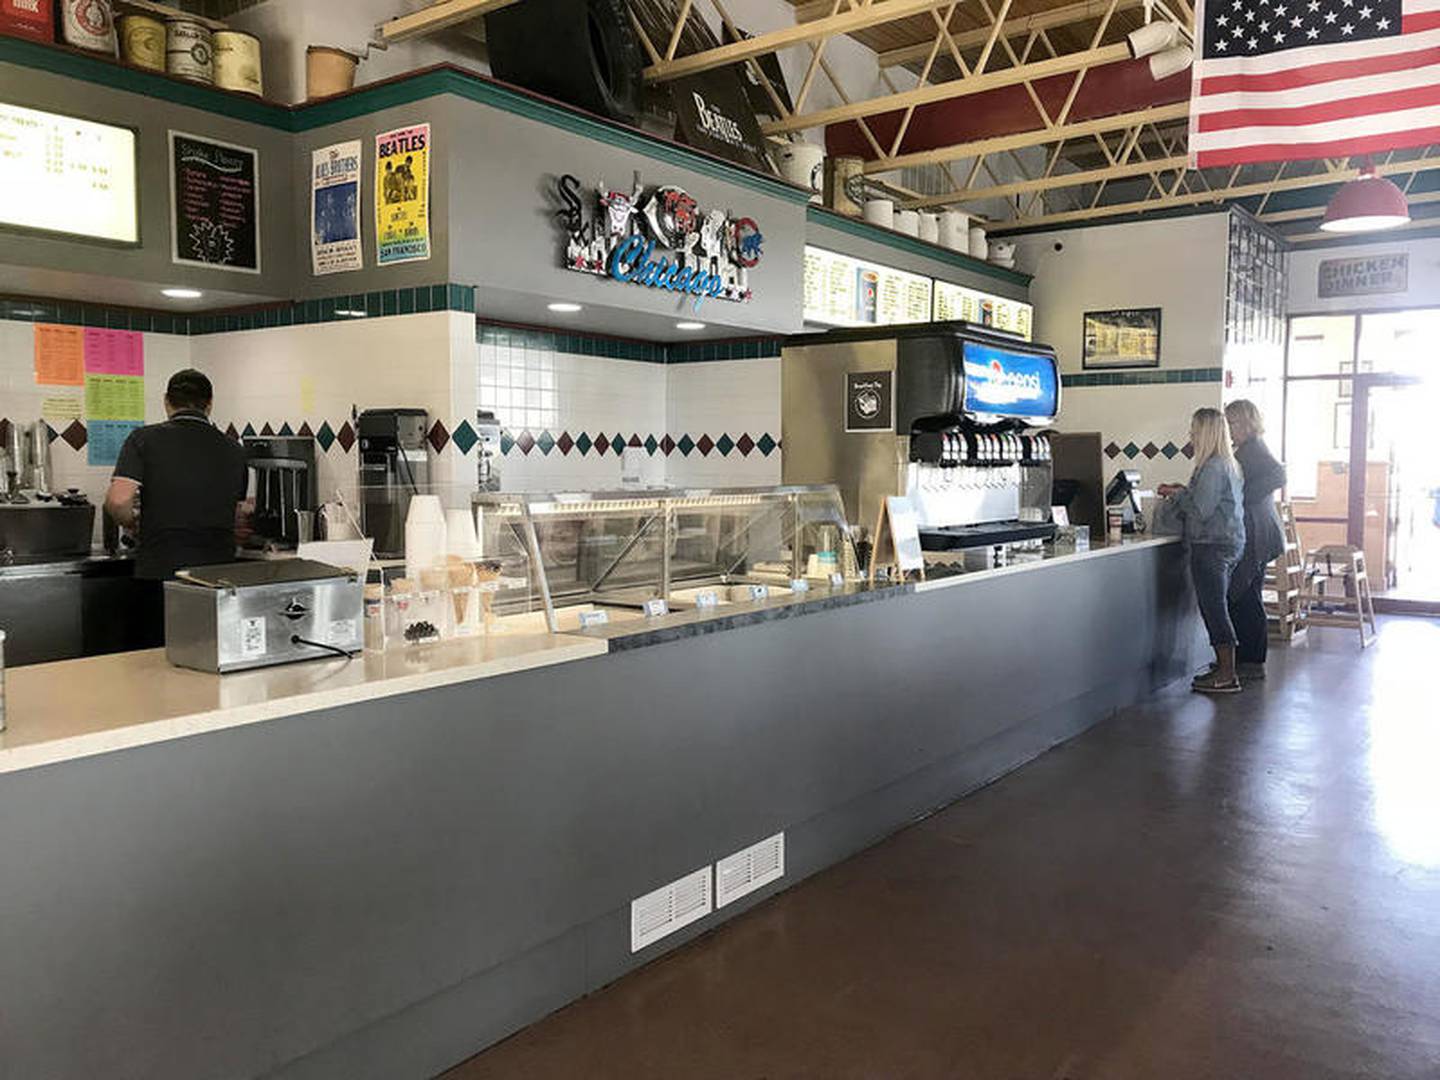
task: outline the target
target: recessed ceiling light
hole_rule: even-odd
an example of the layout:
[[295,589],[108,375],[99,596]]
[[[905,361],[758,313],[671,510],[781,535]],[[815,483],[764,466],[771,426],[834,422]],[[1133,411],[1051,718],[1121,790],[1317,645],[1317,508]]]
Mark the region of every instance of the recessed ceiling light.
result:
[[582,310],[582,305],[571,302],[554,302],[547,305],[549,311],[557,313],[575,313]]
[[682,321],[675,324],[677,329],[683,331],[696,331],[705,329],[706,325],[702,322],[688,321]]
[[198,299],[203,297],[203,292],[199,290],[190,288],[180,288],[168,288],[162,289],[162,295],[168,298],[175,299]]

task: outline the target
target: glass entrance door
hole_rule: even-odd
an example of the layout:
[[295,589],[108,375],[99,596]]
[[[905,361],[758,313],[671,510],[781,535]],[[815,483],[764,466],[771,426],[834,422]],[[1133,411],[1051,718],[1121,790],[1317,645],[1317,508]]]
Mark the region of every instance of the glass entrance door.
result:
[[1301,546],[1305,551],[1327,544],[1346,543],[1363,548],[1378,608],[1440,613],[1440,308],[1366,315],[1296,317],[1291,323],[1287,363],[1284,455],[1289,473],[1287,495],[1295,509]]

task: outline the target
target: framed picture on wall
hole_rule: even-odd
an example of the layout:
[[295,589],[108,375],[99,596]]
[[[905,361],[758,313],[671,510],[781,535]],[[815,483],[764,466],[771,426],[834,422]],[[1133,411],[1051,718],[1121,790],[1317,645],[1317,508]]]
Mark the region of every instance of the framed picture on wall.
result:
[[1161,308],[1144,308],[1088,312],[1084,316],[1082,367],[1087,369],[1157,368],[1160,362]]

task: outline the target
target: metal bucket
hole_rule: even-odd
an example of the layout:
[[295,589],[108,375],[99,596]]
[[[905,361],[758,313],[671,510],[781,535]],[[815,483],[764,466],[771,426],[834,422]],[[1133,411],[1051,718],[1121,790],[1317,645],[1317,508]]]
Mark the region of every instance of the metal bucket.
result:
[[61,7],[63,40],[67,44],[78,48],[105,53],[114,57],[117,45],[113,12],[110,0],[63,0]]
[[214,84],[220,88],[259,96],[263,96],[263,84],[260,40],[253,35],[241,31],[226,30],[215,32],[213,36],[214,54]]
[[161,72],[166,71],[166,27],[162,20],[146,15],[130,14],[121,17],[117,22],[119,33],[121,58],[129,65],[146,70]]
[[312,46],[307,47],[306,60],[306,98],[312,100],[348,91],[353,88],[360,57],[341,49],[325,46]]
[[174,76],[196,82],[214,85],[214,67],[213,36],[209,28],[200,22],[186,18],[171,18],[166,20],[166,51],[167,71]]

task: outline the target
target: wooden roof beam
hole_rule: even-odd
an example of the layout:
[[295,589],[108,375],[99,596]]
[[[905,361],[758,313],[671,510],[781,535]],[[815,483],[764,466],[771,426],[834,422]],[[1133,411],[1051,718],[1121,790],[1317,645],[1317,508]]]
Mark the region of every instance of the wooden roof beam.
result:
[[480,17],[513,4],[518,0],[436,0],[428,6],[417,11],[391,19],[379,26],[384,42],[393,43],[434,33]]
[[[1103,17],[1109,7],[1108,0],[1082,0],[1082,2],[1069,4],[1036,14],[1007,18],[1002,33],[1007,38],[1016,37]],[[881,68],[907,65],[924,60],[929,48],[928,42],[880,52],[877,56]],[[983,46],[992,30],[987,26],[951,33],[956,46],[963,49]],[[1142,7],[1143,0],[1117,0],[1116,11]]]
[[875,0],[870,4],[692,54],[652,64],[643,71],[647,82],[662,82],[726,66],[795,46],[826,39],[837,34],[848,34],[949,6],[954,0]]
[[[1262,196],[1272,191],[1294,190],[1335,184],[1359,177],[1359,170],[1351,166],[1333,171],[1326,171],[1312,175],[1242,184],[1232,184],[1198,193],[1169,193],[1159,197],[1127,203],[1098,206],[1092,209],[1062,212],[994,223],[994,228],[999,231],[1077,223],[1098,218],[1142,213],[1153,210],[1210,203],[1219,203],[1247,197]],[[1419,160],[1376,166],[1376,171],[1382,175],[1440,169],[1440,157],[1428,157]]]
[[1148,123],[1160,123],[1187,120],[1189,115],[1189,101],[1184,101],[1137,111],[1056,126],[1046,127],[903,155],[869,161],[863,166],[866,174],[882,173],[898,169],[933,165],[1077,138],[1082,138]]
[[904,209],[920,209],[974,202],[1098,183],[1111,180],[1159,173],[1187,167],[1189,158],[1183,154],[1171,157],[1112,165],[1103,168],[1085,171],[1053,174],[1043,177],[924,197],[905,201]]
[[786,134],[853,120],[878,114],[970,96],[991,90],[1078,71],[1097,65],[1120,62],[1131,58],[1128,44],[1121,43],[1076,52],[1020,66],[951,81],[790,117],[761,125],[765,134]]

